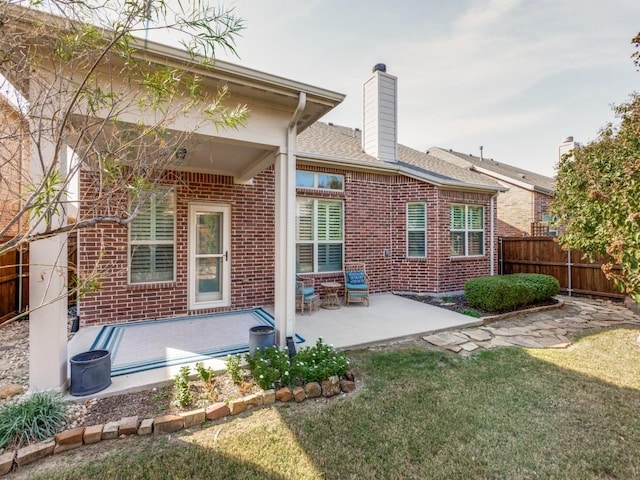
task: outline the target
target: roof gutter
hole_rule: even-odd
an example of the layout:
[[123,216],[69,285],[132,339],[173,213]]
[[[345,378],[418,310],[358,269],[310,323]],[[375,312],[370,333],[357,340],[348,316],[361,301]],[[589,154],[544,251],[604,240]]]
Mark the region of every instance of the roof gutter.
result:
[[471,170],[508,182],[523,188],[545,194],[551,195],[554,191],[537,185],[521,181],[505,175],[497,173],[491,170],[480,167],[474,165]]
[[470,191],[493,192],[507,191],[507,187],[475,184],[452,180],[450,181],[413,170],[397,164],[374,164],[370,162],[333,156],[298,152],[297,156],[301,160],[311,163],[326,164],[341,166],[357,167],[364,170],[376,172],[401,174],[411,178],[427,182],[441,188]]

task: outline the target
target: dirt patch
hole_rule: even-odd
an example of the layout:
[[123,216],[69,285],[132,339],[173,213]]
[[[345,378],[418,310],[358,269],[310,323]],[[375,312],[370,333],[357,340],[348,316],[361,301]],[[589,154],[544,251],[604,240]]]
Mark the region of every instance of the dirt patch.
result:
[[[424,303],[457,312],[458,313],[469,315],[473,312],[477,312],[477,316],[480,317],[495,315],[496,313],[489,312],[479,308],[469,306],[466,301],[464,295],[437,297],[433,296],[408,294],[400,296]],[[554,305],[559,302],[554,298],[547,300],[530,304],[524,307],[519,308],[499,313],[508,313],[531,308],[543,306]]]

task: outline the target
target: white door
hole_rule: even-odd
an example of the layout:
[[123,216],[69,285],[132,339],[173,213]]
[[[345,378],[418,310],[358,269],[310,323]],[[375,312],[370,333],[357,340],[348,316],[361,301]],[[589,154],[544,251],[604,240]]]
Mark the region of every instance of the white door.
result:
[[230,306],[230,207],[225,205],[205,204],[190,204],[189,209],[189,309],[200,309],[225,306]]

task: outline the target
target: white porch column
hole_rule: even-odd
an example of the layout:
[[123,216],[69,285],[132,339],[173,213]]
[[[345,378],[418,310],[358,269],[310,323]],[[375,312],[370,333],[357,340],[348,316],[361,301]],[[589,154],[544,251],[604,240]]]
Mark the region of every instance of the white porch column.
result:
[[295,335],[295,204],[296,200],[295,179],[295,156],[280,152],[276,157],[275,164],[275,194],[276,198],[275,207],[275,243],[276,247],[275,258],[275,309],[276,343],[282,348],[286,347],[286,337]]
[[[67,234],[60,234],[52,237],[31,242],[29,254],[29,326],[30,360],[29,371],[30,391],[57,390],[65,390],[68,382],[67,369]],[[43,135],[40,139],[40,146],[32,145],[30,161],[31,180],[37,184],[42,177],[45,170],[55,161],[55,145]],[[63,146],[56,160],[64,176],[66,169],[66,146]],[[65,216],[63,211],[53,219],[54,226],[65,224]],[[44,225],[40,223],[35,230],[40,232],[44,229]]]

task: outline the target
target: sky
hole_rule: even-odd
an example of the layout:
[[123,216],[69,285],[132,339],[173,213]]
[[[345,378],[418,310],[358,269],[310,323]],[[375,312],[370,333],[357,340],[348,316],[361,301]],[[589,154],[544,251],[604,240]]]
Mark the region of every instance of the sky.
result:
[[398,77],[398,142],[421,151],[436,146],[479,155],[479,146],[484,146],[483,156],[553,177],[561,140],[570,135],[583,144],[597,137],[599,129],[615,119],[610,106],[626,101],[632,91],[640,91],[640,75],[629,56],[635,51],[630,41],[640,30],[640,0],[396,0],[228,0],[224,3],[245,20],[246,28],[236,43],[239,59],[219,52],[218,58],[348,95],[345,101],[321,120],[341,125],[362,128],[362,86],[376,63],[386,63],[387,72]]

